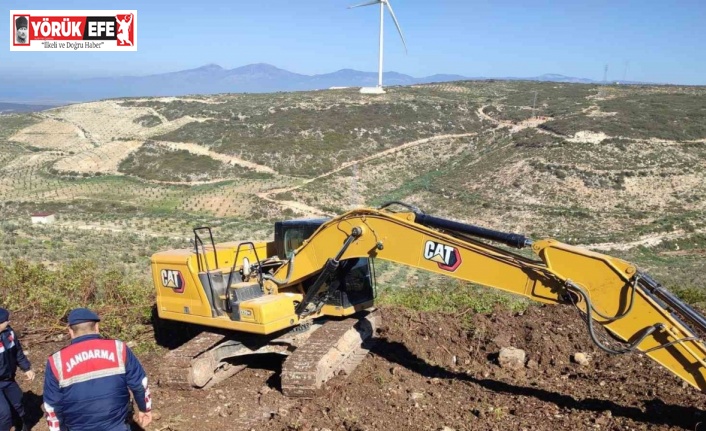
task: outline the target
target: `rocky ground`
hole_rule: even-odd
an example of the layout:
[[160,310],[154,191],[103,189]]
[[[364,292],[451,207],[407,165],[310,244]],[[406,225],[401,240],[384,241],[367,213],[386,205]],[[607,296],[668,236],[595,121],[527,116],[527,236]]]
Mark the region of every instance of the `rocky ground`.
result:
[[[584,324],[573,308],[561,306],[534,306],[519,314],[499,310],[489,315],[447,315],[436,313],[419,313],[397,308],[382,308],[383,324],[379,332],[380,342],[351,376],[338,376],[328,383],[319,398],[308,400],[284,398],[279,389],[278,371],[283,360],[276,356],[251,358],[249,369],[207,391],[179,391],[160,387],[157,383],[162,352],[140,356],[152,380],[156,420],[147,429],[165,431],[188,430],[297,430],[305,431],[436,430],[706,430],[706,396],[678,379],[648,358],[637,355],[609,356],[591,345]],[[40,411],[44,360],[49,353],[65,345],[66,341],[42,341],[32,335],[20,314],[13,324],[19,332],[26,331],[25,343],[39,376],[34,382],[22,382],[33,430],[47,429]],[[527,354],[524,361],[518,368],[499,360],[501,350],[510,347],[521,349]]]

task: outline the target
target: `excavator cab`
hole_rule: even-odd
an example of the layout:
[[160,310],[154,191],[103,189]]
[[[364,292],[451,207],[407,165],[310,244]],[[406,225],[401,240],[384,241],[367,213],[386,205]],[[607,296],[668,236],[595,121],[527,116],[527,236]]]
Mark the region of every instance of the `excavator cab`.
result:
[[154,254],[152,258],[152,271],[157,293],[158,314],[161,318],[258,334],[270,334],[296,325],[302,316],[294,311],[314,282],[320,282],[323,294],[314,298],[317,305],[315,315],[348,316],[373,305],[375,294],[374,280],[370,258],[342,259],[336,270],[320,276],[322,271],[312,271],[310,276],[292,284],[271,276],[283,267],[314,266],[309,260],[297,261],[296,252],[329,219],[296,219],[274,222],[274,241],[215,242],[211,227],[198,227],[194,229],[194,247],[190,249],[171,250]]
[[294,251],[300,247],[327,219],[323,218],[317,219],[299,219],[275,222],[274,242],[277,254],[284,259],[291,259]]
[[[375,283],[373,273],[372,262],[367,258],[352,258],[354,259],[343,260],[335,273],[330,277],[324,289],[328,295],[324,304],[345,309],[373,300],[375,296]],[[316,219],[299,219],[275,222],[275,232],[274,241],[277,254],[285,259],[291,259],[297,249],[303,245],[305,240],[311,237],[318,228],[330,219],[320,218]],[[315,283],[316,277],[311,277],[301,283],[306,292]]]

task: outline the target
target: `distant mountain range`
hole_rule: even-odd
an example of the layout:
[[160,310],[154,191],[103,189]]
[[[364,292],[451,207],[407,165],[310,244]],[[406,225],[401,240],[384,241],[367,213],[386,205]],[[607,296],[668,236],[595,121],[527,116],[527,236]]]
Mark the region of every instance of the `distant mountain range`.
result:
[[[50,104],[80,102],[109,98],[153,96],[177,96],[193,94],[240,93],[264,93],[282,91],[296,91],[326,89],[333,87],[356,87],[377,85],[377,72],[364,72],[351,69],[344,69],[327,74],[307,75],[291,72],[268,64],[260,63],[229,69],[213,64],[206,65],[198,68],[174,72],[141,76],[127,76],[68,80],[55,79],[50,81],[19,82],[17,78],[0,78],[0,91],[4,101],[13,102]],[[598,83],[594,80],[550,74],[526,78],[504,77],[500,78],[468,77],[459,75],[441,74],[418,78],[395,72],[385,72],[382,79],[386,86],[409,85],[425,83],[467,80],[524,80],[578,83]]]
[[23,103],[22,104],[16,103],[6,103],[0,102],[0,114],[7,114],[27,112],[34,112],[43,110],[55,107],[57,105],[39,105]]

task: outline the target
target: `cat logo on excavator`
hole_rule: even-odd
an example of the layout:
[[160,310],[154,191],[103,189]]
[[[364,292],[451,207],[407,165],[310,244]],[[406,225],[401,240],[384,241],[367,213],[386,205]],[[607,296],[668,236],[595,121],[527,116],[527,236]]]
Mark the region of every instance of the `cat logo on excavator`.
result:
[[429,240],[425,243],[424,252],[424,258],[431,261],[438,263],[439,268],[451,272],[455,271],[461,263],[461,257],[458,249],[454,247]]
[[162,285],[169,288],[173,289],[175,293],[183,293],[185,285],[184,278],[179,270],[175,270],[163,269],[161,272]]

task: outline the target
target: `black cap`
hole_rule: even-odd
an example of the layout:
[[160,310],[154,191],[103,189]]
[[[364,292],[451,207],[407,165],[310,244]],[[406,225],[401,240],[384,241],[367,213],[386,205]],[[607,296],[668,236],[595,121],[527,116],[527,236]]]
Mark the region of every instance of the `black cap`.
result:
[[68,320],[68,324],[71,325],[88,322],[99,322],[100,318],[93,312],[86,308],[78,308],[73,310],[69,313]]
[[9,316],[10,314],[8,310],[4,308],[0,308],[0,323],[3,323],[9,320]]
[[27,17],[23,16],[19,16],[15,21],[16,29],[23,28],[23,27],[26,28],[28,27],[28,21]]

